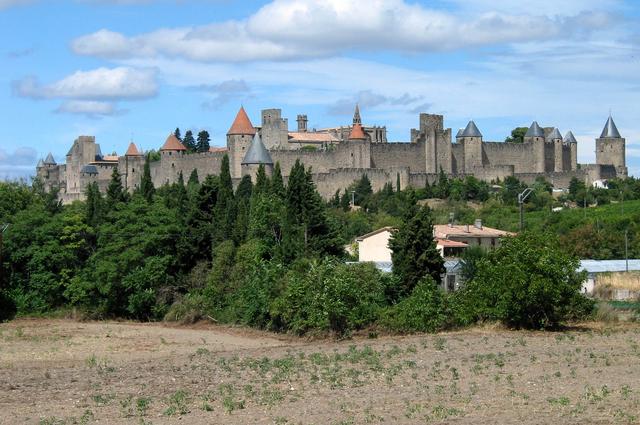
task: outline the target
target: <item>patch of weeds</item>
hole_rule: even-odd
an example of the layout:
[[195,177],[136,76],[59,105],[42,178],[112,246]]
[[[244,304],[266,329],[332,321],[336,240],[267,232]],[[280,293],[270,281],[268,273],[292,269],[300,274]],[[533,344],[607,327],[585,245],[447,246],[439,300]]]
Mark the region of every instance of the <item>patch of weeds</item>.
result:
[[94,421],[95,419],[93,412],[91,410],[87,409],[80,418],[79,421],[81,425],[85,425],[90,423]]
[[185,391],[180,389],[170,396],[167,402],[168,406],[164,413],[166,416],[183,415],[187,414],[189,412],[188,405],[188,393]]
[[97,358],[94,353],[94,355],[92,355],[86,359],[85,358],[85,363],[87,367],[91,369],[97,366]]
[[416,418],[418,414],[422,411],[422,406],[419,404],[410,404],[408,402],[405,411],[405,417],[409,418],[410,419]]
[[632,424],[638,423],[638,416],[634,414],[631,414],[626,412],[621,409],[617,409],[614,413],[614,417],[619,420],[622,421]]
[[442,337],[437,337],[434,342],[435,349],[439,351],[441,351],[445,350],[446,346],[446,339]]
[[132,396],[128,396],[120,401],[120,410],[121,416],[125,418],[133,416],[134,412],[132,400]]
[[283,425],[289,422],[287,418],[278,416],[274,419],[274,423],[277,425]]
[[628,399],[632,392],[632,389],[627,385],[623,385],[620,390],[622,398],[626,400]]
[[570,400],[567,396],[562,396],[558,398],[547,398],[548,403],[552,405],[559,406],[566,406],[570,404]]
[[96,394],[91,396],[91,398],[96,405],[97,406],[105,406],[109,404],[115,397],[114,395],[110,394],[111,395]]
[[151,398],[147,397],[138,397],[136,400],[136,409],[139,416],[146,416],[146,415],[151,403]]
[[462,414],[461,410],[454,408],[448,408],[441,405],[437,405],[432,409],[432,413],[437,420],[443,420],[452,417],[460,416]]

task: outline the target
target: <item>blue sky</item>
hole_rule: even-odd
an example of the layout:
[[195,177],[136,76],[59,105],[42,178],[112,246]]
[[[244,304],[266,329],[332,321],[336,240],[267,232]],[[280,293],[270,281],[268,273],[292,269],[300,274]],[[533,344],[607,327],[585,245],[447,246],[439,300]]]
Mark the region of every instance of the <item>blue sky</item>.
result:
[[200,0],[0,0],[0,53],[3,65],[0,69],[0,102],[3,132],[0,138],[0,179],[32,175],[37,160],[51,151],[59,162],[78,135],[95,135],[104,152],[124,152],[131,138],[145,150],[159,147],[173,128],[210,131],[214,145],[225,145],[225,134],[241,103],[257,125],[261,108],[281,108],[293,129],[297,113],[307,113],[311,128],[349,124],[355,102],[359,102],[365,124],[386,125],[391,141],[408,141],[411,127],[417,127],[419,111],[444,114],[446,126],[457,130],[473,118],[487,140],[503,140],[514,126],[529,125],[534,118],[544,126],[558,126],[562,133],[572,129],[579,143],[579,163],[594,162],[594,139],[600,134],[610,110],[627,144],[627,161],[631,174],[640,175],[640,78],[640,4],[633,0],[449,0],[427,1],[391,0],[282,0],[264,1]]

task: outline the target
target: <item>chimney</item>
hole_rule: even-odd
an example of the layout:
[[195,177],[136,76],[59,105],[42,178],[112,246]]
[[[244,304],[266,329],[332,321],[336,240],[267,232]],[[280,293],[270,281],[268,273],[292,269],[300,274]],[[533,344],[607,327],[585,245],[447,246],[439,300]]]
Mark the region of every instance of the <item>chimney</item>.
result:
[[308,120],[307,119],[307,115],[297,115],[297,118],[298,132],[307,132],[307,124]]
[[478,229],[482,230],[482,220],[480,219],[476,219],[474,223],[474,227]]
[[453,227],[454,222],[454,218],[455,216],[453,212],[450,212],[449,214],[449,218],[448,227],[451,228]]
[[468,233],[469,233],[469,226],[470,225],[466,224],[464,230],[465,228],[465,232]]

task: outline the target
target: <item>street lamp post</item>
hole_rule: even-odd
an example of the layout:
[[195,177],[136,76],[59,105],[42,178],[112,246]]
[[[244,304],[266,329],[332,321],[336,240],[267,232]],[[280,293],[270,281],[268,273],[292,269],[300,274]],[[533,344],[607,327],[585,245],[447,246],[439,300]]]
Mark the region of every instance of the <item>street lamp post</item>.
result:
[[523,206],[524,202],[530,195],[533,191],[533,189],[531,188],[526,188],[522,193],[518,194],[518,198],[517,199],[519,204],[520,220],[520,231],[522,232],[524,229],[524,219]]

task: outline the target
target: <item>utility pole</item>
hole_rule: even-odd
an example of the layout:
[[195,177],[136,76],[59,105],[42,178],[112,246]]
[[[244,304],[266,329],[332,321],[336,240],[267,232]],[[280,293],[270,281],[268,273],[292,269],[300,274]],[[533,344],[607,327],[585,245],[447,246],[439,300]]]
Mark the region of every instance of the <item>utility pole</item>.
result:
[[629,271],[628,256],[628,229],[626,229],[625,232],[625,259],[626,269],[627,273]]
[[517,199],[519,204],[520,220],[520,231],[522,232],[524,229],[524,215],[523,206],[524,202],[530,195],[533,191],[533,189],[531,188],[526,188],[522,193],[518,194],[518,195]]
[[4,233],[7,229],[9,226],[9,224],[4,224],[0,226],[0,290],[4,279],[3,278],[3,237]]

